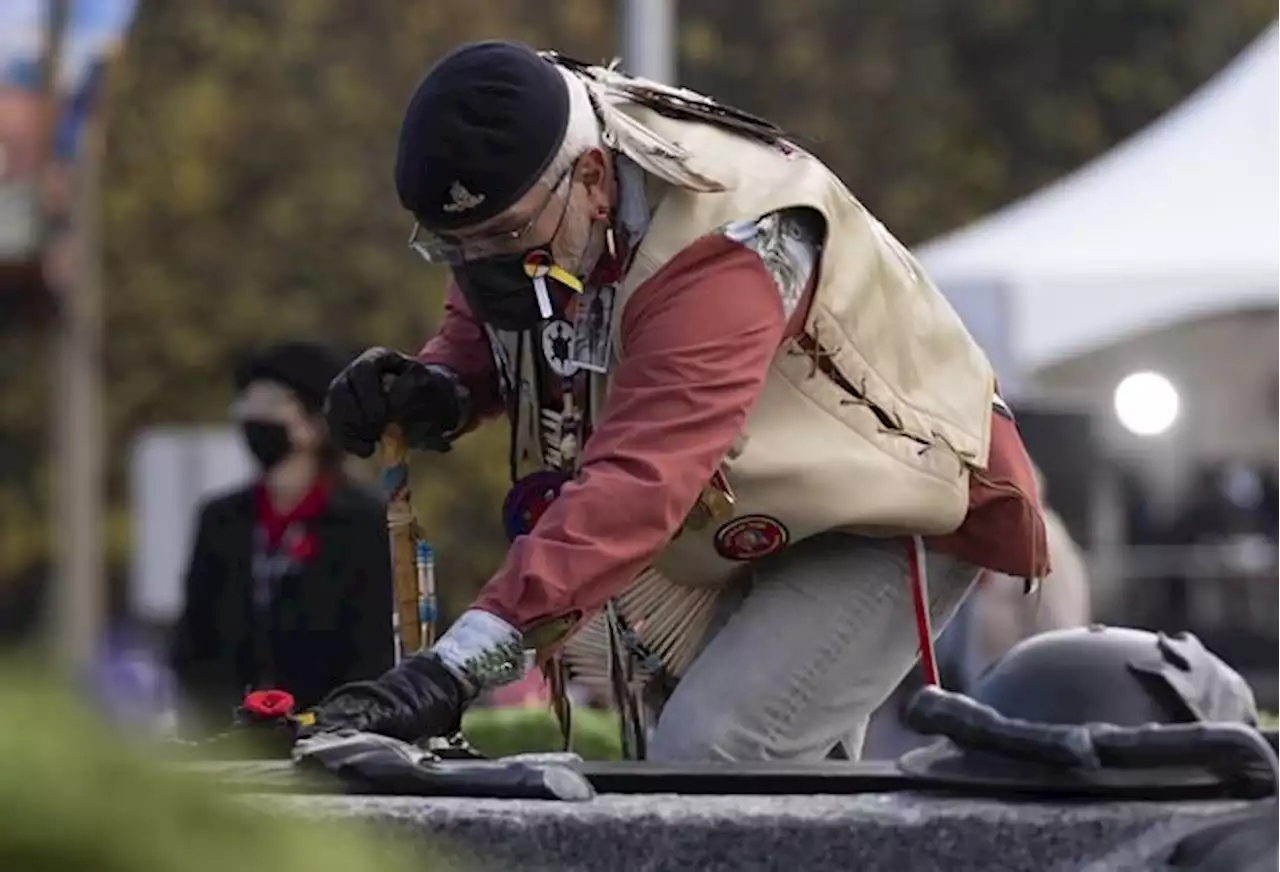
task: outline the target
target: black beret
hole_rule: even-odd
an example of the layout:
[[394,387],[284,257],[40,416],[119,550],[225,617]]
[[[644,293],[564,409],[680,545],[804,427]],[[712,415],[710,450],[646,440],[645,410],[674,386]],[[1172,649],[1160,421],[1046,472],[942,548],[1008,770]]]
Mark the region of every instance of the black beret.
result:
[[293,392],[308,411],[316,414],[321,410],[330,384],[348,362],[341,354],[325,345],[313,342],[297,341],[282,343],[268,347],[245,358],[235,370],[235,386],[237,391],[242,391],[253,381],[268,380],[281,384]]
[[396,188],[401,203],[429,230],[451,230],[488,220],[517,202],[541,177],[560,149],[568,123],[570,101],[567,84],[555,66],[524,44],[504,41],[465,43],[435,64],[420,82],[407,107],[400,132],[395,171]]

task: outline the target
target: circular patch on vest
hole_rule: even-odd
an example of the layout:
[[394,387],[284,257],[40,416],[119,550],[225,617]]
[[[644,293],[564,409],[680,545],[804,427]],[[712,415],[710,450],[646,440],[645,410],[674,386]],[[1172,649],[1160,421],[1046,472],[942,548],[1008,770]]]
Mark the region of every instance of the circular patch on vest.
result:
[[566,321],[557,319],[548,322],[542,327],[541,341],[544,357],[554,373],[563,378],[571,377],[577,370],[577,365],[572,359],[572,349],[574,334],[574,328]]
[[726,559],[738,561],[752,561],[776,552],[786,546],[789,540],[789,532],[781,522],[767,515],[753,514],[733,519],[722,525],[715,534],[714,542],[717,552]]

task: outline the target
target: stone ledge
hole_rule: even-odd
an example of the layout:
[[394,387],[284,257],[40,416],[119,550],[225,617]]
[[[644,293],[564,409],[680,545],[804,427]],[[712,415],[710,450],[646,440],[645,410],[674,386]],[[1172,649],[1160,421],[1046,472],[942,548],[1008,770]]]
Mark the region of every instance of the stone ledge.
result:
[[485,869],[631,872],[649,870],[781,870],[803,872],[826,870],[911,870],[915,872],[1020,872],[1068,872],[1112,854],[1135,840],[1242,806],[1240,802],[1124,803],[1016,803],[899,793],[850,796],[763,796],[603,795],[587,803],[341,796],[249,795],[244,799],[272,812],[366,820],[406,838],[428,842],[453,854],[475,854]]

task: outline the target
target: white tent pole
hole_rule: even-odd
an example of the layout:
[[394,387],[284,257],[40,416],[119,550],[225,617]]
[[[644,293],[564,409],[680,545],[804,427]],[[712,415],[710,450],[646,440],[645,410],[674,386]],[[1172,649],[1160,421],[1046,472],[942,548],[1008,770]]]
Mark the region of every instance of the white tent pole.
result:
[[621,19],[621,43],[623,47],[623,67],[632,74],[668,84],[675,84],[677,75],[675,51],[676,17],[676,0],[623,0]]

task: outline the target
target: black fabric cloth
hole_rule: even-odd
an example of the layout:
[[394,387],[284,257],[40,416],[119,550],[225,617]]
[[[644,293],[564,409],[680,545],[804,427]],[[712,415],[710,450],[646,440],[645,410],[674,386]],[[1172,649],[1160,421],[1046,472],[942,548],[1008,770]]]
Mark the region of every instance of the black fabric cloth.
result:
[[185,585],[187,599],[171,640],[170,662],[182,697],[206,730],[227,729],[247,689],[269,686],[293,693],[299,709],[313,705],[339,684],[377,677],[394,664],[392,629],[393,592],[384,506],[377,497],[352,483],[339,483],[308,528],[316,545],[314,555],[277,579],[266,632],[260,636],[253,567],[257,526],[253,488],[245,488],[211,500],[201,510]]
[[268,380],[282,384],[293,392],[309,412],[317,413],[321,410],[330,383],[342,369],[347,359],[328,346],[318,343],[298,341],[276,344],[248,356],[237,366],[234,376],[235,388],[240,391],[253,381]]
[[[400,133],[394,180],[401,204],[429,230],[449,230],[479,223],[499,214],[521,198],[541,176],[560,149],[570,116],[567,84],[555,67],[526,45],[502,40],[463,44],[435,64],[418,85],[406,109]],[[459,203],[484,198],[461,209]]]

